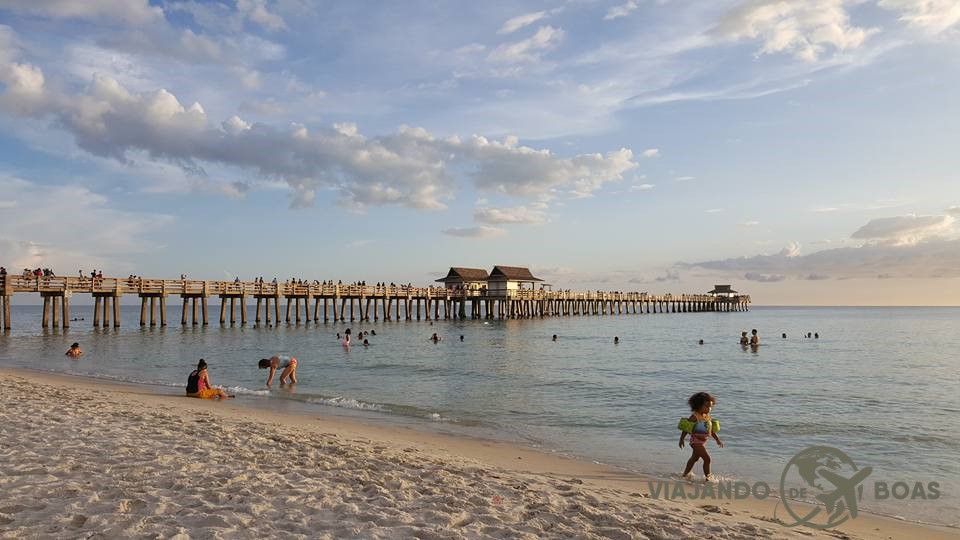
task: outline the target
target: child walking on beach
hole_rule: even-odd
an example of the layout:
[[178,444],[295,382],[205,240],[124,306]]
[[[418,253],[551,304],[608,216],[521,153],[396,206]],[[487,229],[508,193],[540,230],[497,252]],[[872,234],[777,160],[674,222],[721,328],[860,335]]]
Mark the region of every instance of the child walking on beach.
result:
[[707,392],[698,392],[690,397],[688,401],[692,414],[687,418],[681,420],[678,426],[681,430],[681,434],[678,447],[683,448],[687,434],[691,435],[690,447],[693,453],[687,462],[682,477],[689,479],[693,468],[697,461],[703,460],[703,472],[707,481],[711,481],[711,458],[706,449],[706,443],[711,436],[721,448],[725,446],[717,434],[719,430],[719,422],[712,419],[710,413],[717,400]]

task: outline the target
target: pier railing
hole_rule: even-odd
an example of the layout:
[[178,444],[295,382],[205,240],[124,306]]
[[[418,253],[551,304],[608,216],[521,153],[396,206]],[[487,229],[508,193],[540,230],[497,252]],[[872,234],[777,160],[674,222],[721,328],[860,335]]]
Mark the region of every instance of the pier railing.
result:
[[52,316],[54,326],[58,325],[58,301],[61,307],[63,326],[69,327],[69,299],[76,294],[91,294],[94,300],[94,325],[100,326],[102,306],[102,325],[109,326],[112,303],[113,326],[120,326],[118,299],[126,295],[137,295],[141,300],[141,325],[147,325],[148,305],[150,326],[156,324],[156,304],[160,307],[160,325],[166,325],[166,297],[179,295],[183,301],[181,323],[186,325],[188,318],[188,304],[192,303],[193,324],[198,324],[198,299],[202,308],[202,324],[207,324],[207,297],[220,297],[220,323],[226,323],[226,304],[230,303],[230,322],[235,323],[235,310],[238,303],[241,311],[241,324],[245,324],[247,299],[255,299],[257,308],[255,322],[270,321],[270,306],[272,302],[275,319],[280,322],[280,301],[286,301],[286,321],[291,322],[291,306],[296,307],[294,322],[300,322],[301,304],[305,313],[305,321],[319,321],[322,302],[324,321],[339,320],[369,320],[371,313],[376,321],[382,311],[384,320],[401,319],[401,306],[406,319],[435,318],[467,318],[468,303],[471,318],[514,318],[561,315],[636,313],[726,311],[745,311],[750,303],[749,295],[664,294],[654,295],[643,292],[524,289],[499,290],[381,285],[334,284],[319,282],[279,282],[173,279],[147,279],[143,278],[34,276],[8,275],[0,276],[0,301],[4,329],[10,329],[10,301],[14,294],[39,293],[44,301],[43,327],[47,327]]

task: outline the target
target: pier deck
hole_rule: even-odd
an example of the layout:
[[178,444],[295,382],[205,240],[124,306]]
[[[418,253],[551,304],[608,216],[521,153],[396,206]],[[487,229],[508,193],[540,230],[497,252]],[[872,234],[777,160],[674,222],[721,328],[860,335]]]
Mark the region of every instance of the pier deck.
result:
[[129,294],[141,299],[140,326],[168,325],[166,297],[179,296],[182,301],[180,324],[208,325],[208,298],[215,296],[220,299],[219,324],[236,324],[239,310],[239,324],[248,324],[248,302],[255,301],[254,324],[280,322],[283,303],[283,321],[290,323],[329,321],[424,320],[479,318],[527,318],[553,316],[746,311],[750,302],[750,295],[721,296],[705,294],[653,295],[641,292],[580,292],[525,289],[493,293],[483,290],[467,290],[432,287],[310,284],[176,279],[48,277],[34,277],[5,275],[0,281],[0,312],[4,329],[11,329],[11,301],[14,294],[39,294],[43,299],[42,327],[70,327],[70,301],[74,294],[90,294],[94,301],[93,326],[121,326],[119,299]]

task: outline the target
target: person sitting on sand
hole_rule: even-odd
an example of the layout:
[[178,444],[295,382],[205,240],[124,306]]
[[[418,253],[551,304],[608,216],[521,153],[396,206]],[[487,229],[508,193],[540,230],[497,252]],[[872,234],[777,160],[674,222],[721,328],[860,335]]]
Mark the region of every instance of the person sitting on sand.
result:
[[751,333],[752,334],[749,342],[750,346],[754,347],[759,346],[760,342],[757,330],[753,329]]
[[[691,437],[690,446],[693,453],[686,464],[683,474],[684,479],[690,479],[692,470],[697,461],[703,459],[703,472],[707,481],[711,481],[711,458],[706,449],[706,444],[711,436],[721,449],[724,445],[717,433],[710,415],[713,407],[716,403],[716,399],[707,392],[698,392],[687,400],[692,412],[688,419],[693,425],[690,433]],[[684,447],[687,431],[682,431],[679,442],[680,449]]]
[[209,399],[216,398],[223,399],[234,396],[229,395],[222,389],[212,387],[207,370],[207,364],[204,359],[200,359],[196,369],[189,374],[186,389],[186,395],[190,397],[195,397],[203,399]]
[[747,335],[747,331],[743,331],[741,335],[740,341],[740,345],[745,346],[749,345],[750,341],[750,340]]
[[66,352],[65,355],[72,358],[78,358],[84,354],[80,347],[79,343],[74,342]]
[[296,375],[296,371],[298,363],[296,357],[288,356],[275,355],[268,359],[261,359],[258,364],[258,369],[270,369],[266,383],[267,388],[271,386],[274,375],[278,369],[282,370],[280,376],[279,381],[281,385],[286,384],[286,379],[289,378],[291,384],[297,383]]

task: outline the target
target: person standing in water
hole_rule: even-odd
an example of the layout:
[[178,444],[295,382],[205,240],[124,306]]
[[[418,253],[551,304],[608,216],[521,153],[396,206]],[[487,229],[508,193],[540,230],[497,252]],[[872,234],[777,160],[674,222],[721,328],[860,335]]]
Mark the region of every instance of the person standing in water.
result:
[[759,346],[760,342],[759,335],[758,337],[758,332],[755,328],[751,332],[751,337],[749,342],[750,346],[754,347]]
[[73,343],[65,354],[67,356],[73,358],[77,358],[83,355],[83,351],[80,348],[79,343]]
[[281,355],[275,355],[268,359],[261,359],[258,364],[259,369],[270,369],[266,383],[266,387],[270,387],[274,376],[277,370],[281,370],[279,381],[281,385],[286,384],[286,379],[290,378],[290,384],[297,384],[296,371],[298,363],[296,357]]

